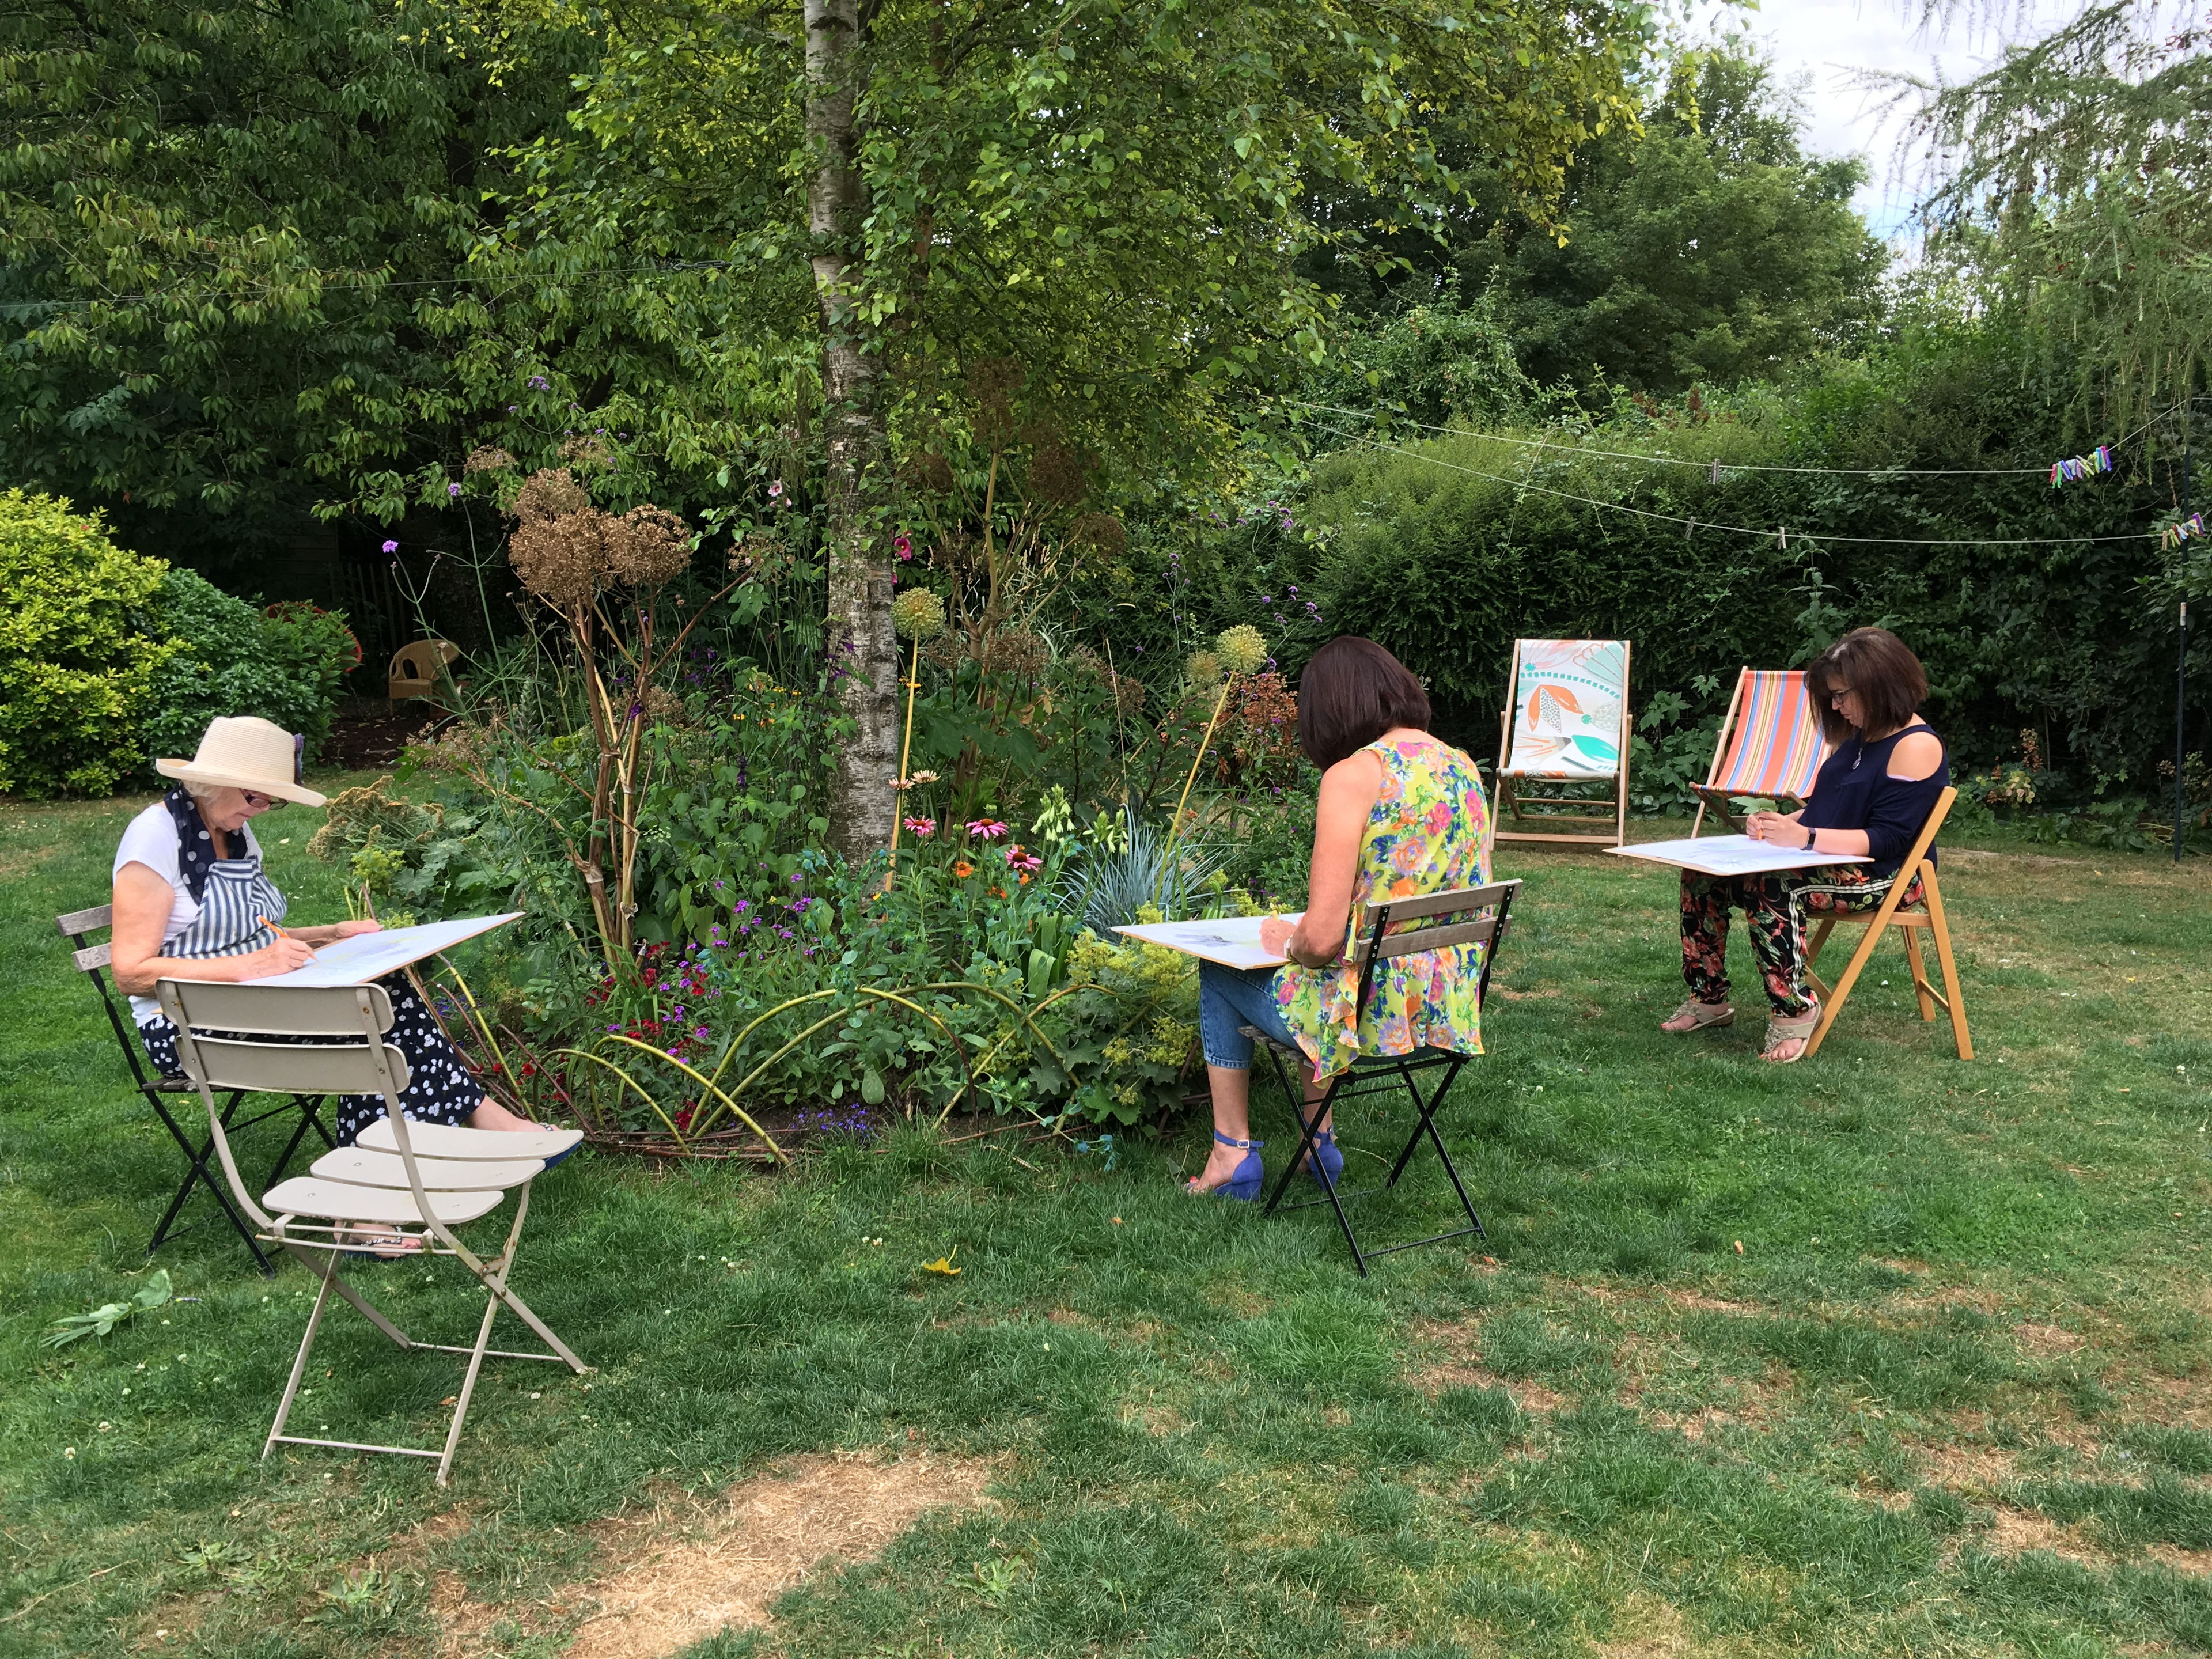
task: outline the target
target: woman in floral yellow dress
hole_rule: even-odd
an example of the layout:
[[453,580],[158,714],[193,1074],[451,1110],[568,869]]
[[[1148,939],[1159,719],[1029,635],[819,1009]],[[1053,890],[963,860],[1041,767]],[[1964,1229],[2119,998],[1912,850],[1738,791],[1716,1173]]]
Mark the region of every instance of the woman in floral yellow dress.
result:
[[[1262,925],[1262,945],[1291,959],[1281,970],[1245,972],[1209,963],[1200,965],[1200,1029],[1212,1103],[1215,1142],[1205,1169],[1188,1183],[1190,1191],[1249,1200],[1260,1196],[1262,1143],[1249,1137],[1250,1027],[1299,1048],[1310,1061],[1306,1097],[1318,1099],[1330,1079],[1364,1056],[1407,1054],[1423,1046],[1480,1054],[1479,945],[1412,953],[1376,964],[1364,1017],[1353,1027],[1360,972],[1346,959],[1365,903],[1484,884],[1489,878],[1491,835],[1485,790],[1471,758],[1429,734],[1430,704],[1419,680],[1384,647],[1360,636],[1340,636],[1317,651],[1300,678],[1298,728],[1302,750],[1322,769],[1306,912],[1296,927],[1275,918]],[[1343,1158],[1326,1126],[1316,1141],[1315,1178],[1334,1182]]]

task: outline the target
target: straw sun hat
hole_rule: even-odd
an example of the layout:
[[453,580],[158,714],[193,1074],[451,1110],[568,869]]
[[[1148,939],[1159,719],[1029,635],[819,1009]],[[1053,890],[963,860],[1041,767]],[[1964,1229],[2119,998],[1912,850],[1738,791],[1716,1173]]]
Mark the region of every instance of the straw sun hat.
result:
[[158,759],[153,763],[157,773],[188,784],[234,787],[311,806],[325,805],[325,796],[305,787],[300,780],[303,741],[270,721],[255,717],[217,717],[210,723],[192,760]]

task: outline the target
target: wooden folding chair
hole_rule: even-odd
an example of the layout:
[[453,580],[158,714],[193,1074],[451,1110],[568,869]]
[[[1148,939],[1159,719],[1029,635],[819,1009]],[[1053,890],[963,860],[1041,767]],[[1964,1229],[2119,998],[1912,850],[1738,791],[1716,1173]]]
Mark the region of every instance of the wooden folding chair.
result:
[[[1808,946],[1808,976],[1821,1004],[1821,1017],[1804,1053],[1808,1059],[1819,1051],[1885,928],[1899,929],[1923,1022],[1933,1022],[1938,1006],[1948,1014],[1958,1057],[1970,1061],[1974,1056],[1935,861],[1927,855],[1958,792],[1948,787],[1942,793],[1881,906],[1875,912],[1822,915]],[[1865,934],[1832,992],[1814,970],[1832,930],[1838,925],[1863,926]],[[1939,994],[1927,980],[1918,935],[1923,930],[1932,936],[1943,979],[1944,991]],[[1922,886],[1922,899],[1911,909],[1900,904],[1917,875]]]
[[[1626,641],[1516,640],[1509,675],[1492,815],[1496,840],[1545,842],[1602,848],[1625,845],[1631,733],[1628,707],[1630,644]],[[1600,802],[1568,788],[1612,782],[1615,811],[1605,817],[1590,812]],[[1532,781],[1563,787],[1553,793],[1531,793]],[[1609,826],[1611,834],[1580,829],[1562,832],[1565,825]],[[1504,828],[1509,813],[1513,824],[1549,826],[1537,829]]]
[[1800,671],[1757,671],[1743,667],[1717,737],[1714,758],[1705,783],[1693,788],[1700,801],[1690,833],[1698,836],[1708,809],[1717,813],[1729,830],[1738,830],[1735,801],[1744,797],[1771,799],[1780,811],[1792,811],[1808,799],[1830,749]]
[[[1253,1027],[1245,1027],[1243,1033],[1265,1050],[1303,1130],[1298,1149],[1279,1174],[1262,1214],[1330,1205],[1361,1277],[1373,1257],[1470,1234],[1481,1237],[1485,1230],[1433,1121],[1460,1072],[1472,1055],[1426,1048],[1406,1055],[1364,1058],[1331,1080],[1328,1091],[1309,1115],[1298,1078],[1306,1056]],[[1361,971],[1355,1013],[1363,1018],[1378,961],[1463,945],[1482,947],[1477,1001],[1484,1004],[1492,964],[1507,931],[1510,908],[1522,883],[1513,880],[1482,887],[1457,890],[1369,907],[1355,961]],[[1417,1108],[1414,1127],[1381,1188],[1352,1194],[1328,1185],[1325,1197],[1285,1206],[1281,1201],[1292,1178],[1308,1178],[1299,1167],[1311,1153],[1320,1127],[1340,1102],[1364,1095],[1395,1092],[1402,1086]],[[1444,1169],[1468,1218],[1468,1226],[1413,1240],[1363,1249],[1342,1200],[1395,1187],[1425,1135]],[[1440,1073],[1425,1093],[1417,1079]],[[1469,915],[1471,921],[1437,921],[1453,915]]]
[[[74,964],[94,984],[135,1085],[185,1158],[187,1172],[146,1246],[149,1256],[173,1234],[173,1224],[197,1185],[204,1185],[264,1274],[273,1274],[275,1267],[208,1166],[214,1150],[211,1139],[196,1145],[169,1108],[167,1097],[191,1094],[195,1087],[188,1079],[152,1074],[134,1023],[103,971],[111,966],[111,943],[91,941],[92,933],[112,928],[112,904],[57,916],[57,929],[72,945]],[[323,1101],[319,1095],[295,1095],[285,1103],[240,1121],[234,1117],[247,1091],[232,1091],[222,1113],[224,1127],[234,1132],[295,1113],[300,1120],[267,1178],[271,1184],[278,1181],[310,1129],[319,1136],[326,1150],[335,1143],[319,1115]]]
[[[263,1456],[282,1443],[438,1459],[437,1485],[446,1485],[475,1385],[486,1357],[555,1361],[581,1375],[589,1369],[514,1291],[509,1283],[535,1176],[581,1139],[580,1131],[495,1132],[410,1122],[398,1103],[409,1076],[404,1055],[382,1039],[394,1019],[389,996],[380,985],[325,988],[234,985],[163,979],[156,987],[161,1006],[179,1030],[179,1054],[208,1110],[216,1151],[234,1200],[261,1229],[259,1237],[304,1261],[321,1283]],[[326,1440],[284,1433],[325,1307],[335,1293],[402,1348],[468,1355],[468,1363],[442,1449]],[[308,1177],[283,1181],[256,1202],[240,1179],[213,1096],[220,1089],[382,1095],[387,1113],[352,1146],[318,1158]],[[422,1255],[457,1259],[487,1291],[488,1301],[473,1346],[416,1342],[356,1291],[336,1270],[338,1254],[360,1248],[346,1235],[363,1224],[419,1238]],[[509,1189],[520,1189],[513,1222],[497,1254],[486,1261],[452,1231],[495,1210]],[[504,1305],[554,1352],[492,1351],[487,1347],[495,1314]]]

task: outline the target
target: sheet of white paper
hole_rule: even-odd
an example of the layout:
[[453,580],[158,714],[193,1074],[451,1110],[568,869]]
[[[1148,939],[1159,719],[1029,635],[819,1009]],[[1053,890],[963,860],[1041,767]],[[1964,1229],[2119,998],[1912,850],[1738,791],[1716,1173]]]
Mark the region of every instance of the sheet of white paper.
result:
[[[1120,933],[1237,969],[1254,969],[1285,965],[1286,957],[1264,951],[1258,943],[1262,916],[1251,916],[1124,926],[1114,930]],[[1285,913],[1281,919],[1294,925],[1303,917],[1301,913]]]
[[354,936],[317,949],[313,963],[293,972],[245,981],[255,985],[320,987],[363,985],[519,918],[524,912],[455,920]]
[[1870,858],[1793,848],[1752,841],[1745,835],[1681,838],[1604,849],[1621,855],[1679,866],[1701,873],[1719,876],[1759,873],[1869,861]]

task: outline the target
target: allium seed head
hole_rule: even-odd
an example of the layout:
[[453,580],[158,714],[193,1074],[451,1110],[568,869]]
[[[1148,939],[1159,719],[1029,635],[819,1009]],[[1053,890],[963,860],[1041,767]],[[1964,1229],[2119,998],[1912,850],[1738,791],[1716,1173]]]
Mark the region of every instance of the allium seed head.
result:
[[1255,626],[1239,623],[1220,632],[1214,646],[1222,666],[1231,674],[1248,675],[1259,672],[1267,663],[1270,653],[1265,638]]
[[943,599],[937,593],[924,588],[909,588],[894,599],[891,607],[892,623],[898,636],[918,643],[926,642],[943,634],[946,626],[946,612]]

